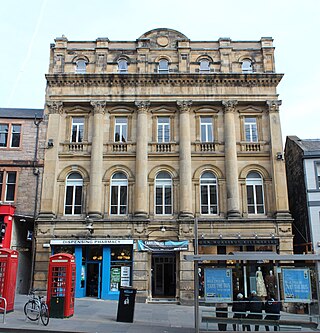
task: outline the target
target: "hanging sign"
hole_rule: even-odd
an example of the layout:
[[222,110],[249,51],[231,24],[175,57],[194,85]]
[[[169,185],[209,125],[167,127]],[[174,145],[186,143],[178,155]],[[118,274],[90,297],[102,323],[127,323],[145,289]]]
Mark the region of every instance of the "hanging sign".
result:
[[205,302],[224,303],[232,302],[232,270],[227,268],[228,269],[220,268],[205,268],[204,273],[204,294]]
[[188,242],[187,240],[183,241],[148,241],[138,240],[138,250],[141,251],[181,251],[188,250]]

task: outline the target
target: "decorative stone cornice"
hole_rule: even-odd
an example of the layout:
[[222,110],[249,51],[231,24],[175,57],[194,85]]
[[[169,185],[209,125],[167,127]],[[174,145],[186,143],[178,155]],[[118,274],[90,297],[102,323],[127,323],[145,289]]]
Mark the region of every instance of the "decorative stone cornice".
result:
[[93,107],[93,113],[96,114],[104,114],[106,109],[106,101],[96,100],[95,101],[91,101],[90,103]]
[[177,104],[180,110],[180,112],[189,112],[191,108],[192,102],[191,100],[183,100],[181,101],[177,101]]
[[268,106],[268,109],[269,113],[274,112],[279,112],[279,108],[282,103],[282,101],[280,100],[267,100],[266,102]]
[[46,104],[48,108],[49,114],[61,114],[63,111],[63,102],[59,101],[48,101]]
[[224,112],[235,112],[235,108],[238,103],[238,101],[236,100],[225,100],[227,101],[222,101],[222,103],[224,107]]
[[150,107],[150,103],[151,105],[150,101],[135,101],[135,104],[138,110],[138,112],[148,112],[148,111]]

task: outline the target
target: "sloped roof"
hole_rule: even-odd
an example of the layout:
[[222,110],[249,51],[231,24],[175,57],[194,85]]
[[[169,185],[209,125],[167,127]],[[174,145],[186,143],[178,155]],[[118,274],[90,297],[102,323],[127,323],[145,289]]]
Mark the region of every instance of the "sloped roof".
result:
[[0,118],[11,118],[30,119],[39,118],[43,118],[44,109],[37,109],[17,108],[0,108]]
[[289,136],[288,138],[296,144],[303,150],[303,154],[306,156],[307,155],[320,155],[320,139],[301,139],[296,136]]

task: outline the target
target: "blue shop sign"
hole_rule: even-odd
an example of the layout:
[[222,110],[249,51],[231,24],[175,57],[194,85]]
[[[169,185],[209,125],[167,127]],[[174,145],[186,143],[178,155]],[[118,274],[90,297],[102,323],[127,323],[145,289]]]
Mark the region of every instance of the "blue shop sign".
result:
[[227,268],[228,269],[220,268],[205,268],[204,273],[204,294],[205,302],[224,303],[232,302],[232,270]]

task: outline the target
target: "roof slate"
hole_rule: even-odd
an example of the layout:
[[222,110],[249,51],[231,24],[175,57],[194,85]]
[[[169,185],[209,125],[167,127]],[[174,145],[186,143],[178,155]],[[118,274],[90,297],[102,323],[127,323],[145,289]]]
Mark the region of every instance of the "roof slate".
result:
[[44,109],[36,109],[16,108],[0,108],[0,118],[19,118],[34,119],[36,114],[36,118],[43,118]]

